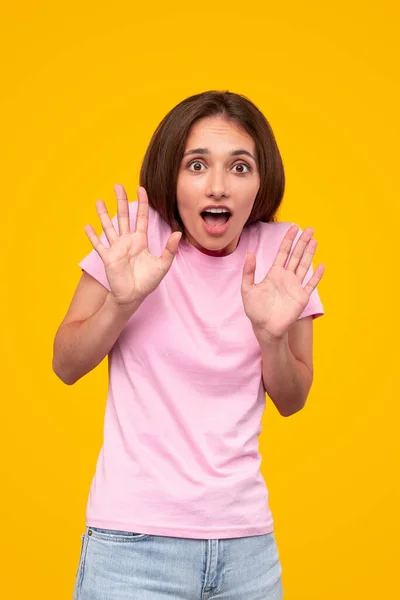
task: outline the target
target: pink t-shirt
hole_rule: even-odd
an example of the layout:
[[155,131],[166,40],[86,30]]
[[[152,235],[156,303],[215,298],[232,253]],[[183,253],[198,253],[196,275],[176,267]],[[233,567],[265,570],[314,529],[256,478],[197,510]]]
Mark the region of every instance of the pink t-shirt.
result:
[[[255,284],[264,278],[291,223],[257,223],[243,229],[237,248],[229,255],[220,258],[206,255],[187,242],[180,246],[171,268],[156,290],[148,296],[126,325],[109,354],[109,377],[103,440],[89,494],[86,515],[86,525],[158,535],[210,539],[248,536],[269,533],[275,528],[268,502],[268,491],[260,469],[261,458],[258,443],[266,397],[262,379],[261,350],[243,306],[241,294],[242,271],[247,250],[254,252],[257,258]],[[160,256],[172,231],[156,211],[149,207],[148,245],[152,254]],[[102,260],[94,249],[78,265],[110,290]],[[315,289],[300,318],[311,315],[315,318],[325,312]],[[129,202],[131,232],[135,225],[138,202]],[[100,240],[108,247],[108,242],[103,232]],[[304,282],[310,278],[313,271],[311,266]],[[118,232],[116,214],[112,220]]]

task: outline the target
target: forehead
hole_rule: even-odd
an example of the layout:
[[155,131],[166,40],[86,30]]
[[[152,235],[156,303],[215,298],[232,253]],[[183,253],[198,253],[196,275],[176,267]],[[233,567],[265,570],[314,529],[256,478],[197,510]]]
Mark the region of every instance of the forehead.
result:
[[219,145],[225,143],[232,149],[237,145],[254,151],[255,144],[253,138],[243,129],[237,123],[227,120],[221,116],[208,117],[203,118],[194,123],[187,138],[186,145],[186,149],[199,146],[206,146],[210,147],[212,143]]

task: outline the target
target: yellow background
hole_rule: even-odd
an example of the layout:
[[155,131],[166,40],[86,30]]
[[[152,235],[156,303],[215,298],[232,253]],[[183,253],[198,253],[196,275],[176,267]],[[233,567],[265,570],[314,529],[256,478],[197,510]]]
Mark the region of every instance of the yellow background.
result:
[[318,289],[327,314],[315,321],[315,380],[304,411],[283,419],[269,400],[264,416],[261,450],[283,570],[285,600],[390,599],[398,597],[399,484],[398,301],[397,297],[399,220],[399,95],[398,3],[389,1],[323,3],[319,1],[246,3],[234,0],[212,3],[88,2],[48,3],[40,0],[8,6],[1,22],[2,90],[0,101],[2,123],[1,230],[2,261],[1,426],[0,439],[1,599],[71,600],[88,493],[102,439],[107,377],[107,361],[70,388],[52,374],[52,346],[55,332],[66,311],[81,272],[77,264],[92,248],[83,228],[89,222],[101,233],[94,201],[103,198],[114,216],[116,208],[113,184],[124,183],[130,200],[136,199],[140,163],[154,129],[163,116],[184,97],[209,89],[225,89],[244,94],[254,101],[270,121],[283,157],[288,185],[279,219],[313,227],[319,244],[314,264],[323,263],[327,268]]

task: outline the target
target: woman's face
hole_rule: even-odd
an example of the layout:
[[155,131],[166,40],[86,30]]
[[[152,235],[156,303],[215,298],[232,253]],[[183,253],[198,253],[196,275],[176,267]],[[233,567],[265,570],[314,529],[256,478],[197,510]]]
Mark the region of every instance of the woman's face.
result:
[[[194,124],[188,136],[183,158],[181,162],[177,183],[177,207],[185,228],[188,241],[201,251],[209,255],[222,256],[232,253],[236,248],[244,225],[250,214],[260,185],[260,181],[255,151],[255,143],[252,137],[237,125],[221,116],[214,116],[201,119]],[[218,207],[225,206],[232,213],[225,226],[226,216],[214,216],[202,213],[206,207],[211,205]]]

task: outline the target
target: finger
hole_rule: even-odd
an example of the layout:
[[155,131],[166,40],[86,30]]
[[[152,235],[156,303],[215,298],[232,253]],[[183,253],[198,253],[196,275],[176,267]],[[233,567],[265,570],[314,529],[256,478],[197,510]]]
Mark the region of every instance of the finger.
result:
[[182,236],[182,232],[174,232],[167,241],[166,246],[160,258],[166,270],[169,270],[172,264],[174,258],[177,252],[180,240]]
[[292,225],[289,229],[283,239],[277,253],[273,266],[284,267],[290,252],[291,247],[294,240],[298,232],[299,228],[297,225]]
[[306,228],[302,233],[295,246],[290,256],[286,269],[296,272],[299,263],[302,259],[303,255],[308,244],[314,233],[314,230],[311,228]]
[[129,208],[127,196],[126,192],[124,188],[121,184],[114,185],[114,189],[117,199],[117,213],[118,221],[119,235],[127,234],[130,232],[129,221]]
[[311,238],[308,242],[301,258],[300,264],[297,267],[295,273],[298,278],[302,283],[306,275],[312,262],[313,258],[315,254],[318,242],[315,238]]
[[115,230],[104,201],[98,200],[96,203],[96,207],[98,215],[99,215],[103,230],[110,245],[118,236]]
[[319,264],[315,270],[312,276],[308,282],[304,289],[307,293],[309,297],[310,296],[312,292],[316,287],[322,278],[323,275],[325,270],[325,266],[323,264]]
[[136,220],[135,228],[135,232],[141,233],[147,236],[148,230],[149,211],[148,198],[147,193],[144,187],[140,186],[138,188],[138,206]]
[[105,254],[107,250],[98,237],[93,228],[91,225],[85,225],[84,229],[86,234],[91,242],[93,247],[97,252],[104,262],[104,260]]
[[255,270],[256,264],[256,260],[255,255],[251,252],[246,252],[246,259],[243,267],[242,280],[242,288],[245,292],[252,286],[254,285]]

